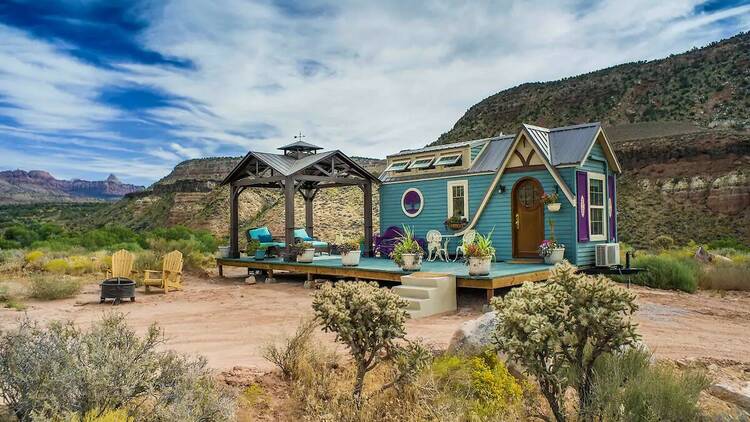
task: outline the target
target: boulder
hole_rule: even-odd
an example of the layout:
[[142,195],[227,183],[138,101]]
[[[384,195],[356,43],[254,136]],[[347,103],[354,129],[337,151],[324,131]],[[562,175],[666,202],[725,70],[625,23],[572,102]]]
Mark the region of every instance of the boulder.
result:
[[485,347],[492,346],[492,342],[494,338],[495,328],[497,320],[497,311],[492,311],[484,314],[476,319],[464,322],[460,328],[454,332],[449,345],[449,350],[454,351],[465,349],[480,349]]
[[750,382],[746,382],[739,385],[727,383],[720,383],[712,385],[708,390],[710,394],[722,400],[733,404],[749,412],[750,412]]

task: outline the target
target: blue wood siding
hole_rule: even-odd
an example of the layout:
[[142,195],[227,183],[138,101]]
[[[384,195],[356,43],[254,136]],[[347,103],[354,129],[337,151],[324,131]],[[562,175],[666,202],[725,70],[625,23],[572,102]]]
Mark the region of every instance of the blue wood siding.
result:
[[485,144],[481,144],[471,147],[470,155],[471,157],[472,162],[478,156]]
[[[603,150],[600,144],[596,143],[593,147],[589,156],[584,165],[577,167],[579,171],[593,172],[608,175],[613,174],[609,168],[607,160]],[[580,266],[587,266],[595,264],[595,248],[597,244],[607,243],[607,241],[591,241],[589,242],[578,242],[576,246],[576,263]],[[605,201],[605,216],[608,215],[608,199],[610,194],[607,190]],[[570,186],[577,195],[576,187],[574,183]],[[577,226],[573,226],[574,232]],[[574,222],[576,217],[573,216]]]

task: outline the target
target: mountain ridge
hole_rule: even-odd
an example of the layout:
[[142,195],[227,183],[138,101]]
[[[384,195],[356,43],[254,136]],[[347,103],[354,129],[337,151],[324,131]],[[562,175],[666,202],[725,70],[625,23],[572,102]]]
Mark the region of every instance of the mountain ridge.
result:
[[26,171],[18,169],[14,170],[0,171],[0,204],[25,204],[59,202],[74,202],[111,201],[119,199],[127,194],[144,190],[143,186],[122,183],[113,173],[105,180],[99,181],[93,181],[78,179],[67,180],[63,179],[58,179],[48,172],[43,170],[34,170]]

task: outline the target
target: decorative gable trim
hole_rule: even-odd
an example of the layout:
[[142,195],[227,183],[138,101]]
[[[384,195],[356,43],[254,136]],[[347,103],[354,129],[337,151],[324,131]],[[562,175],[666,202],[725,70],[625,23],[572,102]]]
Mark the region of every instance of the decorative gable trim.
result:
[[605,133],[601,127],[599,127],[598,131],[592,140],[590,145],[579,166],[583,166],[590,155],[594,145],[597,143],[601,135],[602,143],[601,141],[602,148],[609,163],[612,169],[618,173],[622,173],[621,165],[617,159],[613,149]]

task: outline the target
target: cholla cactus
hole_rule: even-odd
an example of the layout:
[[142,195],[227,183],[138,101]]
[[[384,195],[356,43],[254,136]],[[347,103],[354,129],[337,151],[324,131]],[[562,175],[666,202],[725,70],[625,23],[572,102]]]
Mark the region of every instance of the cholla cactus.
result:
[[386,289],[379,288],[377,283],[352,282],[350,283],[337,283],[335,287],[326,283],[315,296],[312,306],[316,314],[322,323],[324,331],[336,333],[336,341],[344,343],[349,349],[356,366],[356,379],[353,393],[356,404],[360,404],[365,374],[375,368],[390,351],[395,349],[395,341],[404,337],[405,333],[406,309],[407,303],[397,295]]
[[637,310],[635,295],[603,277],[595,277],[576,273],[575,268],[565,260],[552,269],[548,283],[525,283],[522,287],[514,289],[503,298],[494,298],[493,305],[498,312],[497,339],[498,348],[526,367],[527,371],[536,377],[543,393],[558,421],[565,421],[563,401],[565,389],[570,386],[579,392],[579,415],[584,421],[589,401],[594,362],[600,356],[637,342],[636,325],[630,321],[630,316]]

